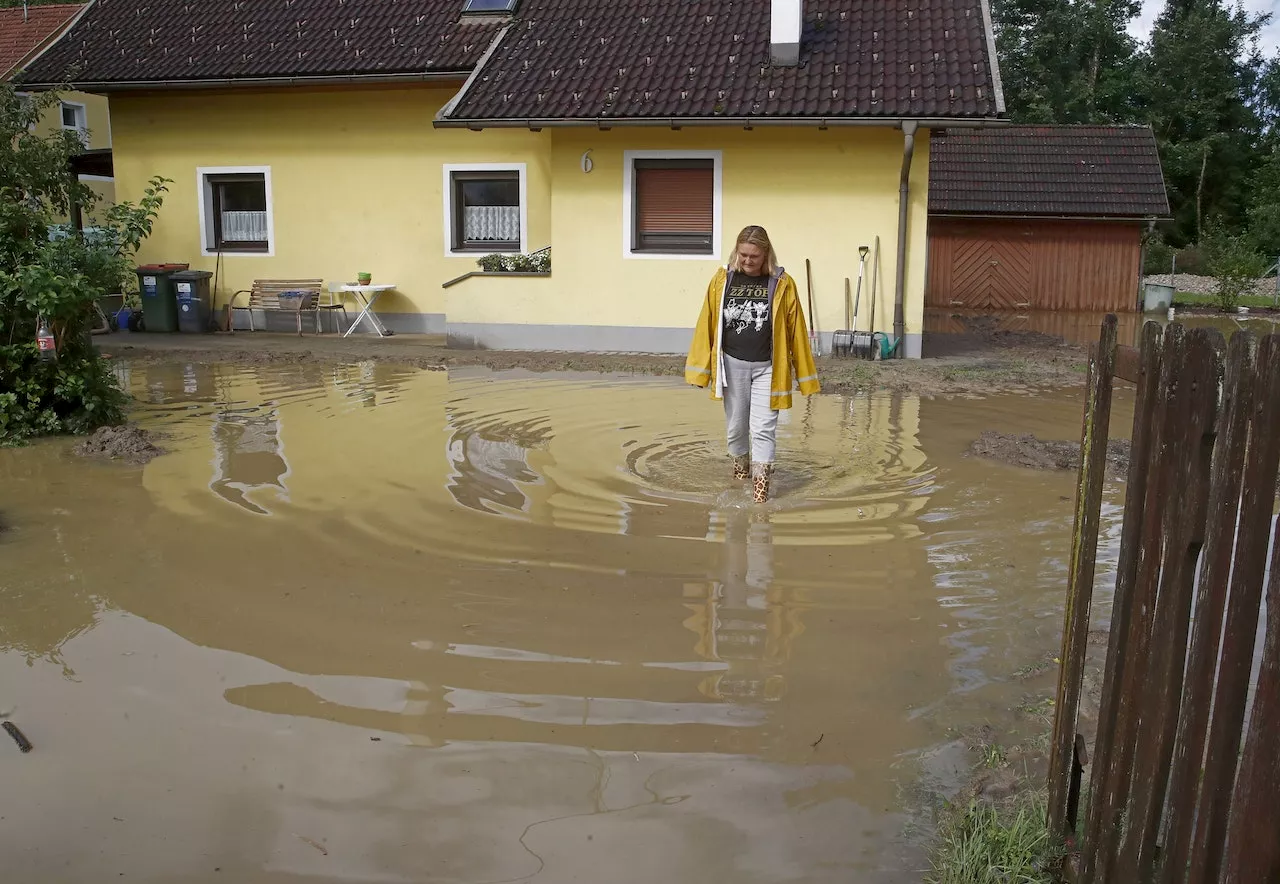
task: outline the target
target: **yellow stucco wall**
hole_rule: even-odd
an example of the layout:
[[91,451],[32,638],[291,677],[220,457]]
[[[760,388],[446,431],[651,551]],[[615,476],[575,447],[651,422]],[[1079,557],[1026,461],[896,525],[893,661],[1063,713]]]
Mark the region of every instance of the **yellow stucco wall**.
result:
[[[68,91],[57,95],[60,102],[84,105],[88,134],[88,150],[101,150],[113,148],[109,99],[105,96],[73,91]],[[109,205],[115,201],[115,185],[112,179],[82,177],[82,181],[98,194],[100,199],[99,210]],[[61,104],[56,104],[40,116],[35,128],[36,133],[43,136],[62,130]],[[86,218],[86,224],[93,224],[93,216]]]
[[141,252],[142,261],[187,262],[195,269],[215,270],[215,258],[201,256],[197,171],[200,167],[267,166],[271,169],[274,254],[270,256],[223,256],[218,289],[223,296],[248,287],[255,278],[316,278],[349,282],[361,271],[371,272],[375,282],[394,283],[398,289],[377,301],[379,313],[444,314],[442,282],[477,268],[473,257],[445,257],[443,165],[453,163],[527,163],[529,248],[537,248],[550,240],[549,151],[537,134],[519,130],[483,133],[434,130],[431,120],[454,91],[445,87],[420,87],[348,90],[295,89],[253,92],[118,95],[112,104],[117,190],[123,199],[137,199],[150,176],[161,175],[173,180],[152,236]]
[[[270,167],[274,242],[272,255],[224,255],[219,276],[220,303],[256,278],[316,277],[345,282],[364,269],[398,289],[378,301],[379,313],[434,317],[454,328],[502,328],[507,337],[484,345],[618,348],[630,329],[683,331],[693,325],[705,285],[743,225],[762,224],[772,232],[780,257],[806,295],[805,258],[811,260],[819,330],[826,336],[844,326],[844,277],[857,281],[857,247],[880,237],[880,269],[876,327],[892,329],[898,190],[904,136],[898,129],[874,127],[811,129],[670,128],[453,130],[433,128],[432,121],[454,86],[425,86],[395,88],[246,90],[195,94],[120,94],[111,103],[117,191],[123,199],[138,199],[148,178],[160,174],[175,181],[141,258],[215,270],[215,257],[202,255],[198,171],[202,167]],[[629,150],[722,152],[722,229],[719,253],[706,259],[634,258],[624,255],[624,153]],[[457,163],[524,163],[527,170],[527,248],[553,247],[551,279],[471,279],[445,290],[442,283],[476,269],[475,257],[447,257],[442,166]],[[926,243],[928,134],[920,132],[913,165],[906,289],[906,332],[922,333]],[[868,263],[859,328],[869,327],[872,267]],[[585,326],[611,330],[608,344],[585,339],[575,330]],[[582,155],[591,150],[592,170],[583,172]]]
[[[112,147],[112,134],[108,100],[106,96],[90,94],[76,91],[59,93],[59,100],[67,103],[84,105],[89,136],[89,149],[104,149]],[[42,115],[36,129],[39,134],[45,134],[62,129],[60,106],[56,105]]]
[[[874,246],[874,237],[881,237],[876,329],[892,331],[899,181],[903,149],[902,131],[886,128],[854,127],[839,129],[685,129],[620,128],[609,131],[566,129],[551,132],[553,274],[551,280],[471,279],[448,291],[449,324],[529,324],[685,328],[693,326],[709,277],[728,254],[739,229],[751,223],[768,228],[782,263],[795,278],[803,300],[807,298],[805,259],[811,262],[818,328],[825,334],[844,327],[844,279],[848,277],[856,297],[859,245]],[[722,240],[720,254],[703,260],[624,257],[624,157],[627,150],[717,150],[723,152]],[[907,335],[922,333],[927,217],[928,134],[922,130],[917,139],[912,168],[905,310]],[[869,255],[862,295],[859,329],[869,328],[873,252]],[[583,172],[582,156],[589,149],[593,169]],[[471,135],[478,143],[497,132],[488,130]]]

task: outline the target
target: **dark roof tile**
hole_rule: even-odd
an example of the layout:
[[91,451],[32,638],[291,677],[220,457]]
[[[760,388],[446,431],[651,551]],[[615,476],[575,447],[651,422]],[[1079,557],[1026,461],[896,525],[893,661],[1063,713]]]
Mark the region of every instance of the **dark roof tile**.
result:
[[69,75],[78,83],[161,82],[223,79],[449,72],[469,72],[490,45],[501,24],[491,17],[461,20],[461,0],[145,0],[96,0],[76,25],[27,70],[29,82],[54,83]]
[[1119,217],[1169,217],[1169,205],[1155,139],[1148,126],[1015,126],[1006,128],[936,133],[930,144],[929,205],[930,214]]
[[[606,14],[596,0],[523,0],[516,21],[448,117],[453,121],[479,121],[614,117],[622,115],[641,118],[743,116],[818,117],[873,116],[994,117],[998,115],[981,0],[901,0],[853,5],[844,0],[806,0],[800,66],[781,69],[770,64],[770,0],[612,0]],[[583,57],[590,61],[568,90],[551,72],[576,67]],[[519,72],[520,90],[507,88],[505,74]],[[614,89],[627,100],[609,101]]]

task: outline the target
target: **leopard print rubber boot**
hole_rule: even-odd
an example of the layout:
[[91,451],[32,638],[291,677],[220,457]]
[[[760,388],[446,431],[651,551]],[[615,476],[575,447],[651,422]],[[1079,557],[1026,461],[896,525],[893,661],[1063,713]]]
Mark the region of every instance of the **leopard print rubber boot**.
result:
[[733,456],[733,476],[734,480],[739,481],[747,479],[750,472],[750,455]]
[[755,503],[765,503],[769,497],[773,464],[754,464],[752,468],[753,488],[753,498]]

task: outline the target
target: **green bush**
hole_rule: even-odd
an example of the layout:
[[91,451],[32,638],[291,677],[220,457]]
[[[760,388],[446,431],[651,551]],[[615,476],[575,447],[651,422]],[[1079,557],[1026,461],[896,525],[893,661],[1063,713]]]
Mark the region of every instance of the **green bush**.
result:
[[[44,136],[34,134],[33,123],[59,103],[53,92],[21,101],[10,84],[0,84],[0,237],[0,444],[13,444],[34,436],[57,433],[82,433],[122,420],[125,399],[105,361],[95,352],[89,332],[94,324],[96,298],[123,290],[131,274],[133,255],[151,229],[168,183],[164,178],[153,179],[139,205],[120,203],[104,211],[96,232],[87,235],[58,224],[78,205],[86,215],[93,211],[98,197],[70,171],[70,159],[85,149],[73,133],[60,131]],[[35,338],[41,321],[48,325],[56,341],[56,360],[42,361]]]
[[1243,235],[1227,233],[1223,228],[1213,225],[1202,239],[1207,258],[1209,272],[1216,279],[1215,301],[1220,310],[1231,312],[1236,310],[1243,295],[1251,292],[1266,267],[1266,260],[1255,251],[1247,237]]
[[1176,256],[1177,260],[1176,273],[1202,276],[1209,274],[1206,255],[1202,247],[1196,243],[1179,249]]
[[1170,273],[1173,258],[1175,250],[1165,242],[1158,235],[1149,239],[1145,244],[1144,264],[1143,271],[1145,276],[1158,275],[1165,275]]

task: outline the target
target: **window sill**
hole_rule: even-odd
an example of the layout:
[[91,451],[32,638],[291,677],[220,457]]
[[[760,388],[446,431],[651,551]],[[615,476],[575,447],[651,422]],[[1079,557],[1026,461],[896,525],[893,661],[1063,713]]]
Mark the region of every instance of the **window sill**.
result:
[[202,257],[216,258],[220,256],[225,257],[274,257],[274,249],[260,250],[215,250],[206,248],[202,250]]
[[451,248],[446,251],[446,257],[453,258],[476,258],[488,255],[516,256],[524,253],[520,247],[481,248],[470,249],[472,248],[457,249]]
[[719,262],[719,257],[713,252],[702,253],[698,252],[678,252],[638,251],[629,249],[624,251],[624,259],[653,260],[683,260],[712,261]]
[[552,275],[550,271],[538,272],[508,271],[472,271],[441,284],[443,288],[449,288],[473,277],[495,277],[518,278],[548,278]]

